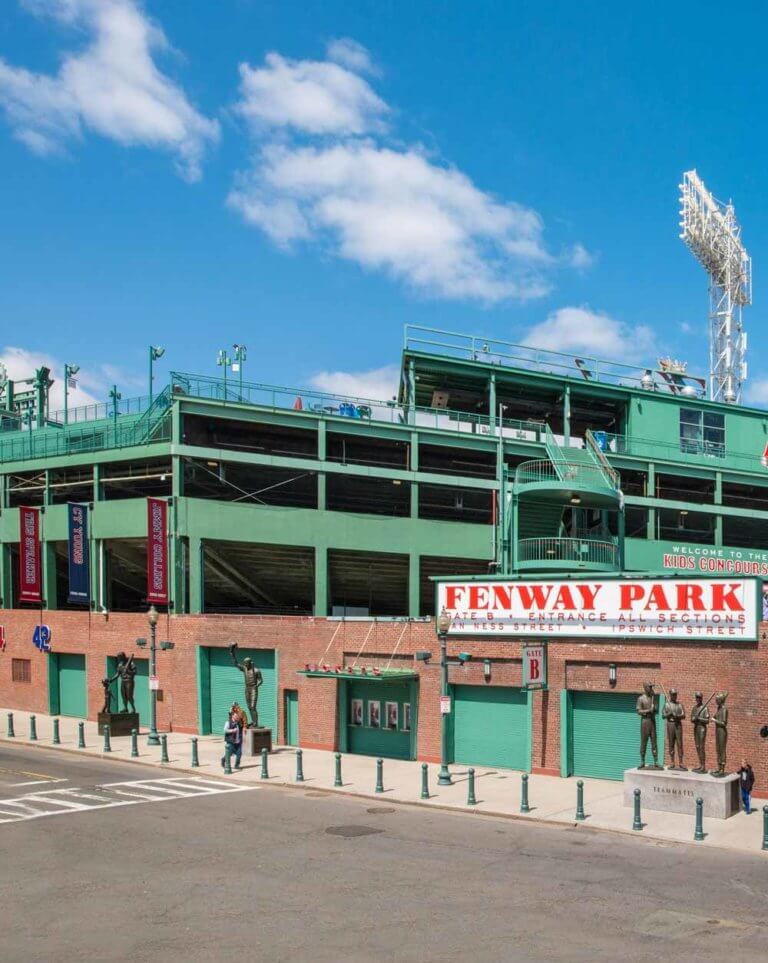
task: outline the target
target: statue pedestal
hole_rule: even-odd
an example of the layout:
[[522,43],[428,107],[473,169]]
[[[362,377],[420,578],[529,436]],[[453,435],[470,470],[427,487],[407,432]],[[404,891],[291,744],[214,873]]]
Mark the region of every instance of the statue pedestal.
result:
[[255,756],[260,756],[263,749],[267,749],[268,753],[272,753],[272,733],[270,728],[256,727],[258,728],[249,728],[244,731],[244,747],[246,755]]
[[739,783],[738,774],[731,774],[720,778],[692,772],[645,770],[635,768],[624,771],[624,806],[633,806],[634,789],[641,789],[641,810],[647,809],[695,815],[695,804],[698,797],[703,799],[703,814],[705,818],[725,819],[740,811]]
[[139,713],[126,712],[116,713],[111,712],[109,713],[100,712],[97,718],[99,735],[103,735],[104,725],[109,725],[110,729],[110,736],[130,736],[132,729],[140,730]]

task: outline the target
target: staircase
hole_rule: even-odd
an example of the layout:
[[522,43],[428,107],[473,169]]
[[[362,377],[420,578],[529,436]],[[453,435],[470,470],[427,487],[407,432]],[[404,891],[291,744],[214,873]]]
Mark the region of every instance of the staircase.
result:
[[518,508],[518,526],[517,539],[545,537],[556,537],[560,535],[563,510],[562,504],[527,499],[520,502]]
[[548,425],[545,425],[545,447],[550,460],[560,480],[576,488],[619,490],[619,476],[611,467],[597,444],[590,430],[586,431],[586,446],[582,449],[566,447],[559,444]]

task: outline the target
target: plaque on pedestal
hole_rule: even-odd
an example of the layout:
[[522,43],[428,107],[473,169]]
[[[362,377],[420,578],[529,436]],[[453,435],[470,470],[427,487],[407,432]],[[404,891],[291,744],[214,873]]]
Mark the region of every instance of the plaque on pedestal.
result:
[[119,713],[107,712],[100,712],[97,718],[99,735],[103,735],[103,730],[105,725],[110,726],[110,736],[129,736],[134,728],[139,732],[140,724],[138,713],[124,712]]
[[694,815],[696,799],[700,797],[704,801],[703,813],[705,818],[726,819],[740,810],[738,774],[731,774],[718,779],[707,773],[701,774],[690,771],[680,771],[640,769],[627,769],[624,774],[624,806],[633,806],[634,789],[641,789],[641,808],[646,809],[683,813]]
[[252,756],[260,756],[263,749],[267,749],[268,753],[272,753],[272,733],[270,728],[256,727],[254,728],[248,728],[244,731],[245,749],[246,754]]

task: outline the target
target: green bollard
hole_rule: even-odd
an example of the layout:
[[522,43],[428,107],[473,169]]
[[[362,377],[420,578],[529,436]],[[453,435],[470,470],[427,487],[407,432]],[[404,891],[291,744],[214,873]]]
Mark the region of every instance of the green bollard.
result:
[[231,746],[227,743],[225,747],[224,764],[224,773],[230,775],[232,774],[231,759]]
[[383,759],[378,758],[376,762],[376,770],[377,774],[375,792],[380,793],[384,793],[383,780]]
[[197,737],[192,737],[191,741],[192,745],[192,754],[191,767],[200,767],[198,752],[198,741]]
[[468,768],[468,789],[467,806],[473,806],[477,804],[475,793],[475,772],[474,768]]
[[430,797],[428,783],[428,765],[424,762],[421,767],[421,790],[420,799],[429,799]]
[[703,799],[699,796],[696,800],[695,826],[694,839],[696,841],[700,841],[704,840],[703,823]]
[[7,714],[7,738],[15,738],[14,723],[14,717],[12,711]]
[[578,779],[577,786],[577,804],[575,817],[576,821],[583,821],[585,817],[583,802],[583,781]]
[[30,741],[37,741],[36,717],[35,715],[30,715]]
[[52,741],[54,745],[60,745],[60,722],[58,718],[53,720],[53,737]]
[[768,805],[764,805],[762,810],[763,812],[763,832],[762,849],[768,851]]
[[261,749],[261,779],[269,779],[268,764],[268,752],[266,748]]
[[634,798],[633,802],[634,804],[634,810],[632,829],[637,831],[641,831],[643,827],[641,822],[640,803],[641,793],[640,789],[635,789],[633,794]]
[[524,773],[521,778],[522,787],[521,794],[521,802],[520,813],[529,813],[530,809],[528,795],[528,775]]
[[131,746],[130,757],[135,758],[139,756],[137,740],[138,732],[134,727],[131,731]]
[[342,779],[341,758],[341,754],[337,752],[335,755],[335,772],[334,787],[342,787],[343,785]]
[[167,735],[162,733],[161,737],[161,763],[168,763],[169,759],[167,745]]
[[296,782],[304,782],[303,765],[303,754],[301,749],[297,749],[296,754]]
[[111,752],[110,726],[105,724],[103,727],[103,735],[104,739],[103,748],[103,752]]
[[86,725],[82,721],[78,723],[78,748],[82,749],[86,748],[84,726]]

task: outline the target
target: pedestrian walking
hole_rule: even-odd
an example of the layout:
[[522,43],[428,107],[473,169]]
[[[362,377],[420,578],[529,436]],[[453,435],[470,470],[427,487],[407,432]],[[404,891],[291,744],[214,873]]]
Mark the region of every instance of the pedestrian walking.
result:
[[753,770],[750,764],[742,758],[741,767],[738,771],[740,791],[745,813],[750,815],[751,811],[751,795],[755,779]]
[[241,767],[242,745],[242,736],[243,730],[239,714],[235,709],[232,709],[229,714],[227,722],[224,729],[225,749],[225,754],[220,761],[223,768],[225,766],[227,750],[229,751],[230,757],[234,756],[235,762],[234,768],[238,771]]

